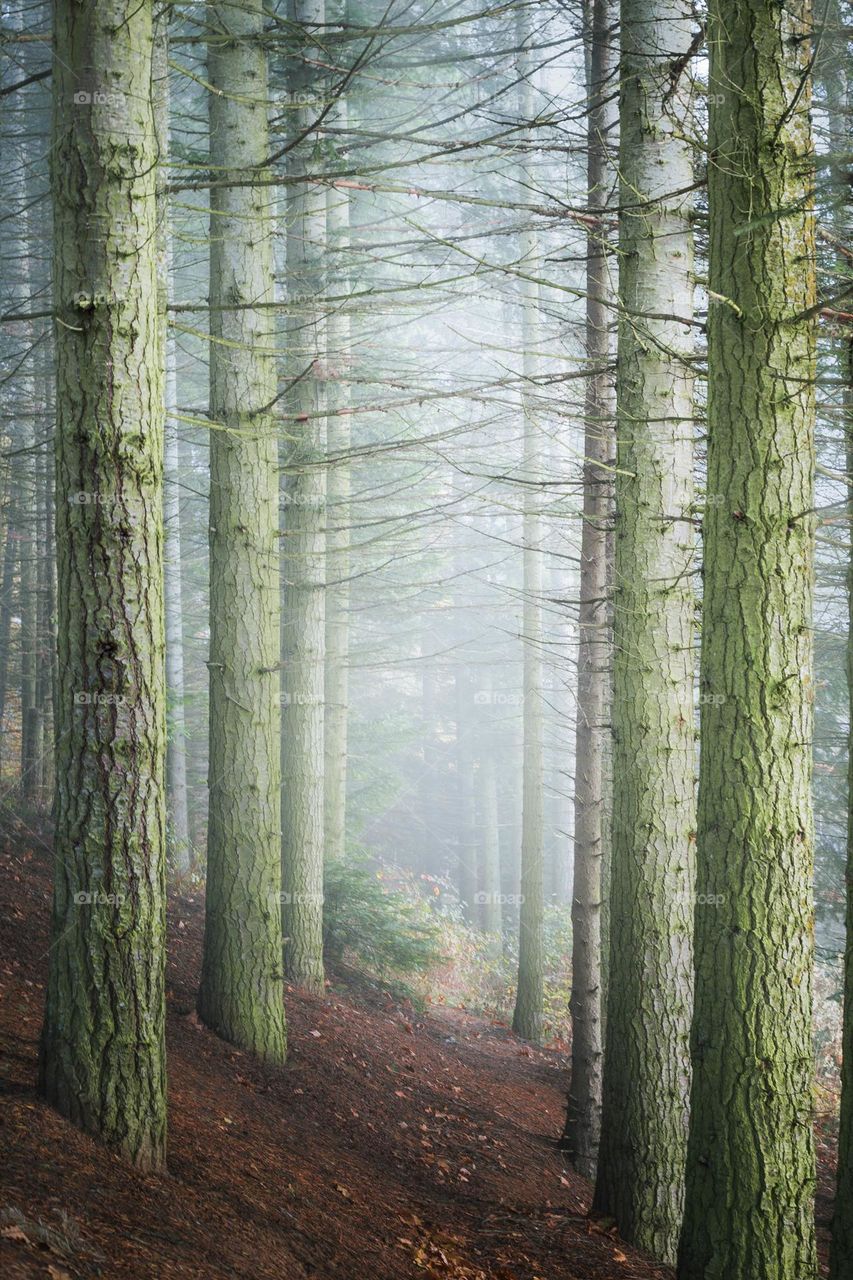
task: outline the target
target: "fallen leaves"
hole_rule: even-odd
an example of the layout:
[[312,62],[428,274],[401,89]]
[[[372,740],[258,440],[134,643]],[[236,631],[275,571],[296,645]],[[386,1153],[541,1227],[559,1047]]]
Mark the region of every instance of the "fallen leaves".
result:
[[29,1245],[33,1243],[22,1229],[16,1225],[10,1225],[0,1229],[0,1237],[13,1241],[24,1243]]

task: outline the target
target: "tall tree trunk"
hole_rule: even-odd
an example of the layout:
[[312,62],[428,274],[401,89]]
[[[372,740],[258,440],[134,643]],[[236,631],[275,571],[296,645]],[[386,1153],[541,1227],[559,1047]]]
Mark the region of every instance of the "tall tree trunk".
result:
[[40,1066],[40,1091],[63,1114],[146,1169],[163,1167],[166,1139],[164,996],[165,705],[163,684],[162,519],[162,346],[156,282],[155,138],[149,97],[152,65],[152,5],[149,0],[56,0],[55,18],[53,178],[57,328],[57,456],[58,646],[55,873],[51,945]]
[[[571,1074],[562,1146],[576,1170],[591,1180],[595,1175],[601,1124],[603,1057],[603,1008],[601,915],[602,895],[602,824],[605,802],[604,759],[610,673],[610,642],[607,597],[607,526],[612,517],[612,484],[609,466],[613,453],[613,405],[609,333],[612,299],[610,248],[603,218],[591,231],[588,243],[586,321],[586,355],[591,370],[586,383],[580,582],[574,802],[574,864],[572,898]],[[585,13],[589,97],[587,175],[589,209],[598,216],[606,208],[614,178],[608,150],[615,145],[615,105],[612,101],[616,10],[613,0],[591,0]]]
[[296,306],[289,332],[292,378],[291,413],[285,458],[284,597],[282,702],[282,888],[285,972],[291,982],[319,995],[324,991],[322,932],[324,839],[325,565],[327,505],[325,458],[326,448],[321,382],[325,338],[322,305],[327,210],[325,189],[319,184],[299,180],[314,166],[317,138],[313,128],[323,109],[323,79],[316,70],[324,55],[316,48],[324,23],[324,0],[290,0],[295,46],[291,60],[290,111],[295,136],[303,140],[289,152],[287,263],[288,297]]
[[[539,286],[535,283],[539,253],[537,233],[529,228],[520,236],[520,301],[523,355],[521,405],[523,424],[523,455],[521,473],[523,512],[523,602],[522,625],[523,661],[523,739],[522,812],[518,978],[512,1028],[516,1034],[535,1043],[541,1042],[543,1027],[544,979],[543,925],[544,921],[544,805],[542,631],[543,560],[540,503],[541,440],[536,414]],[[528,12],[519,10],[517,18],[521,126],[529,144],[536,109],[533,88],[535,66]],[[525,186],[532,181],[524,163],[520,173]]]
[[167,7],[158,18],[155,42],[153,91],[159,156],[159,227],[158,260],[160,297],[164,317],[165,353],[164,552],[164,588],[166,637],[168,850],[170,863],[178,875],[185,875],[192,866],[192,850],[189,838],[184,674],[180,480],[178,431],[175,416],[177,408],[176,342],[168,326],[168,306],[171,289],[172,246],[168,199],[165,188],[168,180],[170,101],[168,58],[168,23],[170,11]]
[[[54,748],[55,710],[57,690],[56,545],[55,470],[53,464],[53,449],[54,434],[51,428],[46,446],[48,450],[44,475],[45,507],[44,553],[42,560],[44,578],[42,604],[41,645],[39,668],[42,744],[42,765],[41,769],[42,803],[45,807],[52,807],[55,784],[55,757]],[[49,415],[54,411],[54,394],[51,386],[47,407]]]
[[[327,420],[327,448],[330,461],[327,472],[326,591],[325,642],[325,849],[327,858],[342,859],[345,853],[348,720],[348,697],[350,529],[350,399],[351,333],[350,318],[345,304],[331,312],[327,324],[328,371]],[[350,213],[348,192],[333,187],[328,191],[327,222],[329,249],[334,268],[336,293],[345,294],[349,290]],[[331,114],[334,127],[345,132],[348,126],[347,97],[340,95]]]
[[[34,434],[35,398],[30,396],[27,404],[28,440],[23,483],[26,505],[23,517],[19,572],[20,648],[21,670],[21,792],[24,803],[30,806],[36,802],[38,794],[39,735],[39,707],[37,701],[38,624],[39,618],[37,544],[39,506],[37,461]],[[32,378],[26,380],[32,390]]]
[[[14,334],[20,345],[17,353],[18,367],[12,403],[19,455],[15,460],[21,501],[18,508],[19,553],[18,578],[21,731],[20,784],[22,801],[29,807],[35,803],[38,793],[38,741],[39,737],[37,695],[38,605],[38,578],[37,565],[39,488],[38,481],[38,450],[36,440],[36,380],[34,374],[34,331],[32,322],[27,320],[15,323]],[[11,291],[14,310],[30,312],[33,287],[31,253],[33,219],[26,175],[36,159],[31,153],[32,137],[14,130],[11,140],[14,162],[10,191],[14,209],[10,231],[9,258],[17,264],[15,286]],[[13,25],[21,25],[22,14],[12,15]]]
[[222,1037],[275,1063],[284,1060],[286,1045],[281,958],[279,814],[279,599],[277,526],[277,449],[272,407],[276,392],[275,339],[270,310],[262,305],[273,300],[271,203],[264,165],[269,154],[266,57],[261,0],[249,0],[244,6],[215,6],[207,12],[216,29],[209,41],[211,192],[210,302],[211,306],[210,386],[210,723],[208,855],[204,951],[198,1010],[202,1019]]
[[617,358],[617,452],[614,593],[613,802],[610,979],[608,997],[601,1139],[594,1208],[615,1218],[622,1235],[667,1262],[675,1257],[681,1215],[688,1112],[692,956],[691,943],[695,809],[693,680],[694,604],[691,579],[694,569],[693,500],[692,299],[692,241],[689,190],[693,182],[691,145],[683,124],[690,111],[688,64],[693,41],[691,7],[683,0],[622,0],[621,23],[619,336]]
[[[844,1015],[842,1041],[842,1069],[836,1193],[830,1261],[830,1280],[843,1280],[853,1272],[853,802],[853,729],[848,747],[848,811],[846,898],[846,944],[844,958]],[[845,341],[843,357],[839,362],[846,385],[843,392],[850,514],[853,518],[853,337]],[[847,676],[851,718],[849,723],[853,727],[853,550],[850,555],[847,584],[849,617],[847,660]]]
[[813,1203],[811,980],[813,957],[811,766],[812,732],[812,611],[815,316],[805,317],[816,301],[808,79],[810,14],[806,6],[769,7],[757,0],[713,0],[710,11],[709,282],[708,509],[705,516],[695,1007],[691,1040],[694,1070],[685,1216],[679,1254],[679,1280],[706,1280],[710,1274],[756,1280],[808,1280],[816,1274]]
[[43,807],[46,796],[45,744],[51,695],[52,671],[51,653],[52,643],[52,622],[50,582],[53,575],[53,551],[55,543],[52,533],[50,513],[52,498],[52,486],[49,482],[50,460],[47,455],[47,446],[40,444],[36,458],[36,511],[35,515],[36,587],[35,674],[33,740],[32,744],[33,764],[29,786],[25,780],[24,792],[37,807]]
[[[543,563],[539,481],[541,460],[541,442],[536,414],[536,391],[539,289],[531,279],[521,279],[521,308],[524,385],[522,391],[523,443],[522,483],[523,501],[523,602],[522,625],[523,659],[523,738],[522,815],[518,984],[512,1026],[516,1034],[535,1043],[541,1042],[543,1029],[544,974],[543,928],[544,918],[544,846],[542,624]],[[523,78],[522,119],[531,121],[534,111],[532,90],[533,58],[527,37],[518,67]],[[535,231],[525,231],[521,238],[521,272],[536,275],[538,247]]]
[[[830,1264],[830,1280],[842,1280],[853,1271],[853,545],[849,554],[847,587],[849,619],[847,677],[851,727],[848,748],[848,821],[846,891],[846,943],[844,959],[844,1014],[842,1044],[841,1103],[838,1148],[837,1179]],[[832,41],[823,76],[829,120],[833,214],[832,222],[841,242],[839,281],[848,281],[853,263],[853,201],[846,172],[853,132],[853,75],[849,63],[849,33]],[[838,355],[847,464],[849,515],[853,532],[853,333],[845,333]],[[832,4],[826,17],[842,28],[840,5]]]
[[5,734],[6,702],[9,678],[11,621],[15,586],[14,581],[18,542],[16,522],[17,516],[16,487],[10,475],[9,486],[9,497],[5,505],[5,537],[3,557],[2,583],[0,587],[0,778],[2,778],[2,763]]

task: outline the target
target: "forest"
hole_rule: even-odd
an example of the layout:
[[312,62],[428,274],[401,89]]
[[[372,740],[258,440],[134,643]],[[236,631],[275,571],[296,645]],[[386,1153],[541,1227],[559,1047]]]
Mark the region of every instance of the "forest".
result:
[[0,0],[0,1271],[11,1280],[788,1280],[853,1280],[853,5],[840,0]]

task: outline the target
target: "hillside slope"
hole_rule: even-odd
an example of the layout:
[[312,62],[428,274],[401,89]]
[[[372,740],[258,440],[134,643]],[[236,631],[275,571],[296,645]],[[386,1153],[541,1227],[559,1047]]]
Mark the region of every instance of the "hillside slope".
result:
[[68,1125],[36,1097],[34,1083],[48,943],[50,860],[47,836],[18,824],[3,832],[0,859],[0,1039],[4,1066],[0,1098],[5,1156],[0,1173],[0,1271],[7,1277],[139,1277],[149,1280],[238,1278],[376,1280],[433,1277],[461,1280],[661,1280],[672,1273],[643,1259],[607,1231],[586,1221],[589,1186],[565,1170],[555,1145],[563,1114],[565,1062],[553,1053],[531,1051],[505,1029],[457,1010],[439,1009],[422,1018],[368,985],[337,985],[325,1002],[288,992],[290,1059],[284,1070],[267,1070],[200,1027],[193,1010],[202,936],[203,906],[199,899],[173,898],[170,903],[168,1052],[170,1120],[169,1173],[165,1176],[140,1175]]

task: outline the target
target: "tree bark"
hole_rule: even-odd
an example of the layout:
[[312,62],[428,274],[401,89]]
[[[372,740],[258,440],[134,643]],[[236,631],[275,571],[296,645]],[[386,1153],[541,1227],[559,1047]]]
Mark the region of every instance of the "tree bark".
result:
[[[586,325],[586,353],[590,368],[585,401],[582,531],[581,535],[574,808],[574,861],[572,899],[571,1075],[562,1147],[576,1170],[591,1180],[595,1175],[601,1124],[603,1058],[601,905],[602,901],[602,824],[605,801],[604,757],[611,667],[607,561],[607,530],[612,517],[613,402],[609,329],[613,299],[611,253],[603,218],[588,238]],[[615,178],[608,151],[615,143],[615,104],[608,102],[614,91],[616,11],[612,0],[594,0],[587,8],[588,122],[588,206],[598,216],[607,206]]]
[[40,1092],[64,1115],[144,1168],[163,1167],[166,1136],[164,994],[165,705],[163,683],[162,519],[163,391],[161,373],[162,346],[156,283],[155,139],[149,98],[152,60],[152,6],[149,0],[56,0],[55,21],[53,172],[58,415],[56,445],[59,662],[57,716],[55,875],[49,968],[40,1065]]
[[[543,560],[539,486],[542,446],[536,412],[536,393],[539,287],[531,277],[536,275],[539,252],[536,231],[525,230],[520,237],[522,349],[523,353],[521,406],[523,423],[523,455],[521,472],[523,516],[523,600],[522,623],[523,665],[523,740],[522,813],[518,980],[512,1027],[516,1034],[534,1043],[541,1043],[543,1031],[544,975],[543,925],[544,921],[544,803],[542,633]],[[533,91],[534,64],[527,14],[518,15],[522,123],[529,125],[535,114]]]
[[2,777],[2,761],[5,736],[6,702],[9,677],[10,657],[10,636],[14,589],[15,566],[18,541],[16,524],[17,508],[15,493],[16,486],[11,477],[8,485],[9,493],[5,505],[5,537],[3,557],[2,585],[0,589],[0,777]]
[[[351,520],[350,483],[351,325],[347,304],[335,308],[327,319],[327,450],[330,461],[327,470],[327,486],[324,755],[325,792],[324,813],[326,858],[343,859],[346,847],[346,807],[349,694],[349,589]],[[347,293],[350,286],[350,197],[346,190],[330,188],[327,195],[327,236],[330,259],[334,266],[335,289],[338,294]],[[339,93],[330,114],[331,125],[345,134],[350,125],[346,93]]]
[[695,813],[693,677],[694,665],[693,535],[692,252],[689,191],[693,181],[691,145],[683,124],[690,111],[688,65],[693,37],[691,7],[682,0],[622,0],[621,25],[619,320],[617,363],[617,451],[614,589],[613,800],[610,963],[600,1149],[594,1208],[615,1218],[622,1235],[664,1261],[674,1260],[681,1217],[687,1126],[692,959],[691,940]]
[[[842,1039],[841,1102],[839,1128],[836,1189],[830,1259],[830,1280],[843,1280],[853,1272],[853,804],[848,800],[847,868],[846,875],[846,943],[844,957],[844,1013]],[[848,505],[853,518],[853,338],[845,340],[843,358],[840,363],[847,385],[844,390],[844,427],[846,436],[847,470],[849,490]],[[851,718],[850,723],[853,727],[853,553],[850,555],[847,584],[850,625],[847,654],[847,676]],[[848,795],[853,798],[853,739],[848,747]]]
[[811,766],[812,732],[812,612],[815,316],[803,318],[816,301],[808,76],[810,16],[807,6],[768,7],[757,0],[713,0],[710,11],[709,280],[708,508],[705,515],[695,1005],[691,1040],[694,1070],[685,1216],[677,1265],[680,1280],[736,1275],[741,1280],[808,1280],[816,1274],[813,1199],[815,1173],[812,1116],[811,974],[813,958]]
[[168,850],[170,864],[179,876],[186,875],[192,867],[192,849],[189,834],[184,697],[183,608],[181,549],[181,515],[178,429],[175,415],[177,404],[176,342],[168,327],[168,305],[171,292],[172,249],[169,204],[166,192],[170,143],[170,94],[168,60],[168,23],[170,11],[167,7],[158,18],[155,38],[153,94],[159,156],[158,211],[159,227],[158,260],[160,299],[164,317],[165,355],[164,546],[167,719],[168,734],[166,767],[168,814]]
[[[853,1271],[853,715],[848,743],[848,821],[846,886],[846,943],[843,961],[844,1007],[842,1038],[841,1097],[835,1202],[830,1257],[830,1280],[842,1280]],[[830,164],[830,224],[840,243],[837,278],[830,287],[848,282],[853,244],[853,209],[847,171],[853,128],[853,75],[849,66],[850,32],[834,37],[823,31],[816,73],[823,81],[829,128]],[[848,482],[848,511],[853,531],[853,333],[847,331],[836,344]],[[847,678],[849,706],[853,713],[853,545],[848,558],[847,592],[849,623],[847,654]],[[837,0],[826,11],[825,22],[842,29],[840,6]]]
[[[296,180],[288,188],[287,280],[289,301],[298,305],[289,328],[291,384],[289,434],[284,458],[285,482],[283,664],[282,693],[282,888],[285,970],[290,981],[318,995],[324,992],[323,942],[324,776],[326,525],[327,521],[326,430],[322,384],[325,337],[322,304],[327,226],[326,192],[320,184]],[[316,48],[325,21],[323,0],[291,0],[290,16],[297,34],[290,64],[290,111],[295,136],[303,140],[288,153],[288,177],[299,180],[315,165],[316,133],[312,130],[323,108],[322,79],[315,68],[324,57]]]
[[261,0],[249,0],[244,6],[214,6],[209,12],[215,31],[209,42],[211,165],[214,173],[235,184],[212,188],[210,266],[211,336],[210,354],[211,472],[209,532],[210,554],[210,723],[208,854],[204,951],[197,1012],[221,1037],[272,1062],[284,1061],[286,1044],[281,957],[279,815],[279,598],[277,524],[277,449],[272,407],[276,392],[274,324],[265,305],[274,299],[270,189],[262,184],[269,147],[266,58]]

